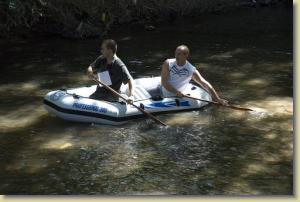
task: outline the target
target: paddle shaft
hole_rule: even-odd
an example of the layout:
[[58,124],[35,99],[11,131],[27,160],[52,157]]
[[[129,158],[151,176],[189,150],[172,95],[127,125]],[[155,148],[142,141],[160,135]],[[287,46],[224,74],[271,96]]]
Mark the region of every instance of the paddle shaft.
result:
[[[158,123],[164,126],[168,126],[166,124],[161,121],[151,114],[147,112],[140,107],[132,103],[128,103],[130,104],[136,108],[141,112],[153,120],[157,123]],[[109,90],[117,96],[121,98],[125,101],[127,102],[127,98],[126,98],[110,87],[106,85],[102,82],[95,78],[92,80],[94,81],[99,84],[100,84],[104,87]]]
[[249,111],[253,111],[252,109],[240,107],[229,105],[223,105],[220,103],[213,101],[204,100],[199,98],[194,97],[186,95],[183,96],[188,98],[197,100],[213,104],[220,106],[221,106],[234,109],[238,110]]

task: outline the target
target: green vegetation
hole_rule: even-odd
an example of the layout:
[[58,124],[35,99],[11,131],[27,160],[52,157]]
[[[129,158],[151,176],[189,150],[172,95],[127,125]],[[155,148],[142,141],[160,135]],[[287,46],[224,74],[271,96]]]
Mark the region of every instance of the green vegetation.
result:
[[209,12],[218,12],[243,7],[253,7],[283,3],[292,3],[292,0],[243,0],[239,1],[233,0],[191,0],[187,1],[183,0],[87,0],[85,1],[79,0],[3,0],[0,3],[0,37],[5,37],[13,35],[29,36],[33,33],[45,33],[56,34],[70,38],[76,38],[97,37],[106,34],[114,25],[127,24],[138,24],[147,29],[153,29],[153,25],[162,22],[167,22],[171,23],[180,18],[185,17],[196,17],[202,13]]

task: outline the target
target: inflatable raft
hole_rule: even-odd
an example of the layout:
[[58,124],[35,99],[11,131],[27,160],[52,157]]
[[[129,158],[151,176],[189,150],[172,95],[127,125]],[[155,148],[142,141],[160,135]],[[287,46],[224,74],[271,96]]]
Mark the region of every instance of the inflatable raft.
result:
[[[44,105],[47,111],[51,114],[53,114],[60,118],[71,121],[102,124],[119,125],[131,120],[142,118],[146,118],[144,114],[143,114],[134,107],[121,101],[119,102],[111,102],[91,99],[87,98],[95,91],[97,86],[93,85],[94,86],[83,87],[65,90],[67,89],[58,90],[50,92],[44,97]],[[155,115],[165,113],[200,109],[201,108],[207,105],[207,102],[198,101],[193,99],[173,97],[162,98],[161,91],[161,77],[155,77],[151,78],[142,78],[134,80],[134,92],[133,90],[135,104],[141,107],[146,111]],[[201,88],[190,83],[188,89],[185,93],[198,98],[211,101],[211,96]],[[128,85],[121,85],[121,94],[128,94]]]

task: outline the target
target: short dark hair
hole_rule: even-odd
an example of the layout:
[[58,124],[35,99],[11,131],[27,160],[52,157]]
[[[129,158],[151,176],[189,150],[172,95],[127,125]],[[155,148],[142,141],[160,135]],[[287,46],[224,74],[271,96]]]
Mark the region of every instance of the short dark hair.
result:
[[107,39],[103,41],[103,43],[107,49],[113,50],[111,51],[115,54],[117,51],[117,44],[115,40],[111,39]]

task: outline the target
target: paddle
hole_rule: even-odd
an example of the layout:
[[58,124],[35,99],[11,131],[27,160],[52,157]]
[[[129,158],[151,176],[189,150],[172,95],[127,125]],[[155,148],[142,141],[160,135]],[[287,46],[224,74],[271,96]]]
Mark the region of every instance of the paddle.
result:
[[249,111],[254,111],[251,109],[240,107],[229,105],[223,105],[220,103],[213,101],[204,100],[199,98],[194,97],[187,95],[185,95],[183,96],[191,99],[193,99],[201,101],[206,102],[220,106],[221,106],[234,109],[238,110]]
[[[164,126],[168,126],[166,124],[161,121],[151,114],[147,112],[140,107],[132,103],[128,103],[130,104],[136,108],[145,115],[155,121],[155,122],[160,124]],[[104,87],[109,90],[117,96],[123,99],[123,100],[127,102],[127,99],[116,91],[110,87],[106,85],[97,79],[95,78],[93,78],[93,82],[94,81],[99,84],[100,84]]]

